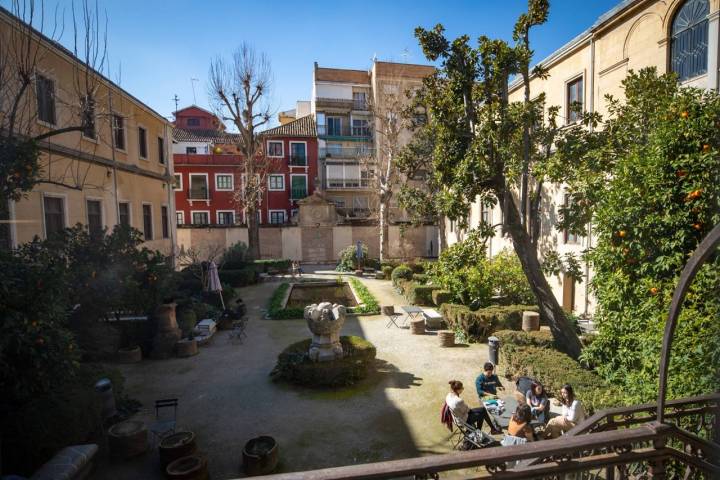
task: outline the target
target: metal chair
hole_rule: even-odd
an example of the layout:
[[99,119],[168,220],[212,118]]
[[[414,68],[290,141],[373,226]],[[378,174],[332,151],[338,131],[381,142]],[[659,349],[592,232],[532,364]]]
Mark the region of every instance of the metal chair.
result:
[[247,323],[247,316],[240,319],[235,321],[234,321],[232,325],[232,329],[229,334],[228,339],[231,343],[236,344],[243,344],[243,339],[247,337],[246,329]]
[[381,311],[389,320],[385,328],[388,328],[394,324],[397,328],[401,328],[401,326],[397,324],[396,320],[402,316],[402,313],[396,312],[393,305],[386,306],[382,306]]
[[[155,401],[156,421],[148,427],[152,433],[156,442],[170,434],[175,433],[177,413],[178,401],[177,397],[170,399],[163,399]],[[169,419],[169,414],[167,417],[161,416],[160,409],[169,409],[169,407],[173,409],[172,419]]]
[[466,442],[473,448],[483,448],[494,445],[498,443],[495,439],[481,430],[456,417],[451,411],[452,420],[454,425],[457,429],[459,433],[451,435],[451,441],[454,442],[453,449],[457,449]]

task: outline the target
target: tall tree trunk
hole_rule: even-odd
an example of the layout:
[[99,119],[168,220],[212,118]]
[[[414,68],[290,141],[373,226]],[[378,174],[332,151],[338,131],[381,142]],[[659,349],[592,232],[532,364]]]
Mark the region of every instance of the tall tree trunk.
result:
[[248,230],[248,247],[247,254],[250,259],[260,259],[259,240],[259,225],[257,219],[257,208],[246,210]]
[[538,303],[541,317],[549,325],[558,348],[573,358],[577,359],[581,351],[581,343],[574,329],[567,320],[565,313],[559,304],[546,279],[537,256],[537,252],[532,243],[530,237],[520,222],[519,213],[514,201],[510,199],[506,203],[506,223],[508,232],[512,238],[514,249],[518,256],[525,274]]
[[440,253],[447,249],[446,227],[445,224],[446,219],[444,215],[438,215],[438,237],[439,235],[438,244],[438,249],[437,254],[439,258]]
[[379,251],[380,261],[383,262],[386,256],[386,240],[387,236],[386,234],[387,224],[386,217],[387,213],[386,200],[381,197],[379,205]]

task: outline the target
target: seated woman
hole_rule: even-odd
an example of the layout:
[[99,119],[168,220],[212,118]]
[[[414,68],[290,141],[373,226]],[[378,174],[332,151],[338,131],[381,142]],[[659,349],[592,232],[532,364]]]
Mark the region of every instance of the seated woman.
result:
[[446,404],[455,417],[481,430],[483,421],[487,423],[490,428],[493,435],[503,433],[495,428],[490,419],[489,415],[484,407],[470,409],[460,396],[464,389],[462,381],[453,380],[449,382],[451,390],[446,397]]
[[561,390],[561,397],[560,402],[562,406],[562,415],[549,420],[545,430],[545,438],[557,438],[563,433],[567,432],[585,418],[585,412],[583,407],[579,400],[575,398],[574,391],[571,385],[565,384]]
[[[526,441],[534,441],[535,439],[534,431],[530,423],[531,421],[531,408],[526,404],[520,404],[512,416],[509,423],[507,435],[520,438]],[[504,441],[503,444],[523,443],[524,442],[510,441]]]
[[531,411],[532,417],[538,420],[544,424],[548,422],[549,400],[543,386],[540,382],[535,381],[531,384],[531,388],[526,392],[526,404],[530,407]]

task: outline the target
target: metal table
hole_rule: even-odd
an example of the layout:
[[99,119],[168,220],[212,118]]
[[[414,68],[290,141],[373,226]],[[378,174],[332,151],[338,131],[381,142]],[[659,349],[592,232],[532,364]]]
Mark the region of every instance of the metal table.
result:
[[[511,419],[518,406],[518,402],[513,395],[510,395],[501,399],[505,402],[504,407],[505,409],[502,414],[490,414],[494,422],[506,431],[509,425]],[[536,432],[539,426],[543,426],[543,423],[537,420],[533,420],[529,423]]]
[[422,307],[414,306],[401,306],[402,310],[406,312],[407,316],[403,324],[407,323],[407,319],[413,320],[417,319],[422,315],[423,311]]

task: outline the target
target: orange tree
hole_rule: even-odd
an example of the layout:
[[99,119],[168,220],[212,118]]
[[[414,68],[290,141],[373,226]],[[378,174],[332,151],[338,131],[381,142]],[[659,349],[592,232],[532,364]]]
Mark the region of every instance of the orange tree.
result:
[[[673,291],[689,256],[708,231],[720,221],[720,96],[714,92],[680,87],[673,75],[658,76],[653,68],[629,74],[624,83],[625,101],[609,98],[609,118],[593,132],[583,126],[572,128],[558,143],[557,154],[547,166],[547,174],[556,180],[566,182],[576,201],[562,212],[563,226],[578,230],[590,219],[598,242],[589,255],[595,274],[591,284],[599,305],[596,317],[599,333],[593,343],[583,351],[583,358],[597,369],[599,373],[626,392],[627,401],[648,401],[657,398],[657,376],[662,335]],[[669,387],[671,397],[717,391],[720,365],[720,260],[716,255],[701,270],[690,291],[675,335]],[[599,120],[588,115],[584,126]]]

